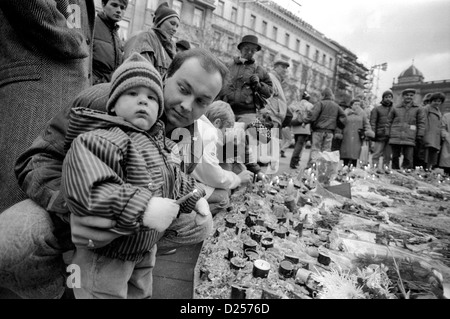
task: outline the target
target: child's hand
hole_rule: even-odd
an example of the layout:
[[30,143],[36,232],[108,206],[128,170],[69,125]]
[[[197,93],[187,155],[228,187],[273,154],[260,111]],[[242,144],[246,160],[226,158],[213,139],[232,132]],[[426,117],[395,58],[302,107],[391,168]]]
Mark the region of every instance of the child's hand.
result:
[[247,170],[245,170],[238,174],[238,175],[241,180],[241,185],[245,185],[251,183],[253,180],[254,174],[251,172]]
[[202,197],[197,202],[195,208],[195,212],[196,210],[197,214],[195,218],[196,225],[201,225],[205,223],[210,217],[211,213],[210,210],[209,205],[206,199]]
[[180,207],[173,199],[158,197],[152,197],[149,202],[146,210],[144,214],[143,223],[146,226],[159,232],[162,232],[167,229],[175,218],[177,217]]

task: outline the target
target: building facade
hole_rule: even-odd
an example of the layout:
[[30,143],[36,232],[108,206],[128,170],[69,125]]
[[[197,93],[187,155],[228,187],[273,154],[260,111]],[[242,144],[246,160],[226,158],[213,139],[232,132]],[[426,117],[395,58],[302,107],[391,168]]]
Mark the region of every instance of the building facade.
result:
[[416,90],[415,103],[422,106],[424,96],[429,93],[440,92],[446,95],[446,100],[440,107],[442,113],[450,112],[450,79],[445,80],[433,81],[425,82],[423,73],[417,69],[413,64],[399,75],[397,79],[397,83],[393,83],[392,90],[394,94],[394,105],[401,103],[401,94],[404,89],[408,88],[412,88]]

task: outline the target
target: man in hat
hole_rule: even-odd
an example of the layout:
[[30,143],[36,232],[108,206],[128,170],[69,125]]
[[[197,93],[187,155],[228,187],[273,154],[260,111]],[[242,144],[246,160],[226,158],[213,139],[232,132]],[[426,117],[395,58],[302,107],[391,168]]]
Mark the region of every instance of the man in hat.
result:
[[[253,55],[261,50],[257,37],[253,35],[245,35],[237,47],[240,52],[240,56],[235,57],[228,67],[230,72],[228,84],[223,91],[220,99],[229,103],[236,117],[236,122],[243,122],[245,129],[257,120],[257,111],[265,107],[263,100],[269,98],[273,92],[272,81],[267,71],[262,67],[257,65]],[[248,169],[256,174],[260,173],[261,169],[257,163],[257,159],[253,158],[253,154],[246,164]]]
[[176,53],[178,53],[190,49],[190,43],[186,40],[182,40],[184,39],[180,40],[176,43]]
[[[421,167],[425,168],[426,167],[425,156],[425,148],[421,140],[417,140],[416,142],[416,146],[414,147],[413,164],[414,167]],[[425,113],[425,110],[430,103],[430,98],[432,94],[433,93],[428,93],[424,96],[421,107],[424,111]]]
[[386,130],[388,121],[388,115],[392,108],[393,102],[393,92],[390,90],[386,90],[382,95],[382,100],[379,105],[372,109],[370,116],[370,121],[371,127],[375,135],[373,147],[372,163],[375,167],[379,167],[379,160],[382,155],[383,158],[383,169],[389,168],[392,151],[391,152],[391,147],[388,142],[389,138],[386,134]]
[[111,75],[123,61],[123,44],[118,33],[120,26],[117,24],[122,20],[128,5],[128,0],[102,0],[102,11],[96,16],[95,23],[93,47],[93,84],[103,83],[111,81]]
[[[287,102],[284,92],[283,87],[285,80],[289,63],[283,60],[279,59],[274,62],[273,70],[268,72],[273,84],[273,95],[268,99],[268,103],[267,107],[272,115],[272,118],[275,122],[275,126],[279,128],[280,144],[280,153],[281,157],[286,157],[284,154],[286,149],[290,146],[292,138],[290,127],[287,125],[283,125],[287,114],[288,113]],[[289,118],[292,119],[292,114],[289,110]]]
[[402,168],[409,169],[413,169],[413,159],[414,149],[417,140],[422,140],[425,132],[425,115],[422,108],[414,103],[414,98],[416,93],[415,89],[408,88],[402,91],[402,103],[392,109],[388,116],[387,134],[392,150],[392,169],[399,169],[400,167],[399,159],[402,154],[403,156]]

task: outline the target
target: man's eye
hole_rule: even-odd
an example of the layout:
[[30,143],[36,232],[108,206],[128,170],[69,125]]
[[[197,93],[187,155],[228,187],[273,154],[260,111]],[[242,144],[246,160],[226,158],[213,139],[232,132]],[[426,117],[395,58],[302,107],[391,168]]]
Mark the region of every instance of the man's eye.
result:
[[183,94],[188,94],[188,92],[186,88],[184,86],[180,85],[179,88],[180,92]]

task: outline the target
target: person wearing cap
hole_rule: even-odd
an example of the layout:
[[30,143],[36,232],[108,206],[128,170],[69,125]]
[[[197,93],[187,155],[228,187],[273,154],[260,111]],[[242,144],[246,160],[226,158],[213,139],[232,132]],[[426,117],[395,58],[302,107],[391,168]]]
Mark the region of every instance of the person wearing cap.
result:
[[414,103],[414,98],[416,93],[415,89],[409,88],[402,91],[402,102],[398,105],[392,108],[388,116],[388,122],[386,132],[386,134],[389,138],[389,143],[392,149],[392,169],[400,169],[400,164],[399,160],[401,155],[403,155],[402,169],[413,169],[413,161],[414,149],[417,140],[422,140],[425,132],[425,115],[422,108]]
[[[65,155],[64,142],[68,127],[69,114],[72,108],[82,107],[105,112],[111,89],[111,83],[103,83],[87,88],[50,120],[30,147],[20,155],[16,162],[15,171],[19,185],[28,198],[14,205],[0,214],[0,286],[7,288],[23,298],[60,298],[63,294],[69,297],[72,289],[64,289],[69,281],[66,263],[70,264],[71,251],[76,247],[94,249],[103,248],[121,235],[108,231],[116,225],[115,221],[97,216],[79,216],[68,213],[67,204],[61,191],[61,170]],[[164,113],[160,116],[165,128],[165,135],[176,143],[189,141],[189,136],[174,134],[175,129],[180,128],[185,132],[190,132],[190,143],[195,143],[198,134],[195,123],[217,96],[224,85],[228,71],[225,65],[208,50],[197,48],[177,54],[168,70],[163,89]],[[208,216],[207,221],[199,226],[195,221],[198,214],[194,211],[189,214],[182,214],[174,220],[157,244],[159,254],[187,245],[192,245],[202,242],[212,231],[212,217]],[[180,165],[183,171],[190,175],[202,156],[198,157],[192,156],[192,160],[184,160],[184,165]],[[183,88],[187,86],[193,88],[188,92]],[[168,145],[156,143],[163,148]],[[181,153],[182,158],[191,158]]]
[[441,104],[445,102],[445,95],[441,92],[436,92],[431,95],[429,99],[430,103],[424,107],[425,119],[425,134],[423,139],[424,155],[425,169],[430,170],[434,168],[438,163],[439,156],[439,152],[441,148],[442,114],[439,107]]
[[102,0],[102,11],[97,14],[95,24],[93,46],[93,84],[110,82],[112,74],[123,61],[123,43],[119,36],[118,32],[121,27],[117,24],[122,20],[128,5],[128,0]]
[[183,39],[176,42],[176,53],[178,53],[184,51],[185,51],[191,48],[190,44],[187,40],[183,40]]
[[299,165],[300,160],[302,151],[306,143],[309,139],[311,134],[310,125],[309,123],[305,123],[304,120],[307,116],[308,112],[312,111],[313,105],[310,101],[310,94],[306,91],[304,91],[301,98],[301,101],[294,100],[293,103],[288,107],[292,110],[293,116],[291,123],[291,130],[294,135],[295,143],[293,152],[290,161],[290,169],[296,169]]
[[382,95],[382,99],[379,105],[373,108],[370,114],[370,124],[372,129],[375,134],[373,149],[372,160],[372,164],[374,168],[380,168],[380,157],[383,157],[383,163],[381,168],[387,171],[390,166],[392,152],[391,147],[388,142],[389,138],[386,134],[386,131],[388,123],[388,115],[392,108],[393,102],[393,92],[390,90],[385,90]]
[[[414,148],[413,162],[413,166],[416,167],[424,168],[426,167],[425,156],[425,148],[421,140],[417,140],[416,142],[416,146]],[[433,93],[427,93],[424,97],[422,101],[422,105],[418,107],[423,109],[425,112],[425,108],[430,104],[430,98],[432,94]]]
[[[269,73],[273,86],[273,92],[271,96],[268,100],[267,107],[276,125],[274,126],[279,128],[280,144],[280,153],[281,157],[285,157],[284,152],[290,145],[292,140],[292,136],[289,125],[284,124],[288,112],[287,101],[284,93],[283,86],[286,76],[289,63],[283,60],[279,59],[274,62],[274,67]],[[289,110],[289,122],[292,117],[292,113]]]
[[176,53],[176,48],[172,38],[178,30],[180,23],[180,18],[177,12],[169,7],[168,2],[164,2],[159,5],[154,14],[153,24],[152,28],[146,31],[142,31],[127,40],[124,47],[124,59],[128,58],[134,51],[139,53],[152,63],[159,73],[164,77],[167,70]]
[[[265,108],[264,100],[269,98],[273,92],[273,86],[272,81],[267,71],[262,67],[256,64],[254,54],[260,51],[261,47],[256,36],[252,35],[244,35],[237,47],[240,52],[240,56],[235,57],[232,62],[228,64],[229,74],[229,78],[228,85],[224,88],[222,93],[219,97],[219,99],[229,103],[236,117],[236,122],[240,122],[244,123],[244,130],[258,121],[258,114],[259,110]],[[258,160],[253,152],[251,156],[246,163],[247,169],[256,174],[261,174],[261,167],[257,164]],[[250,133],[248,138],[254,138]]]

